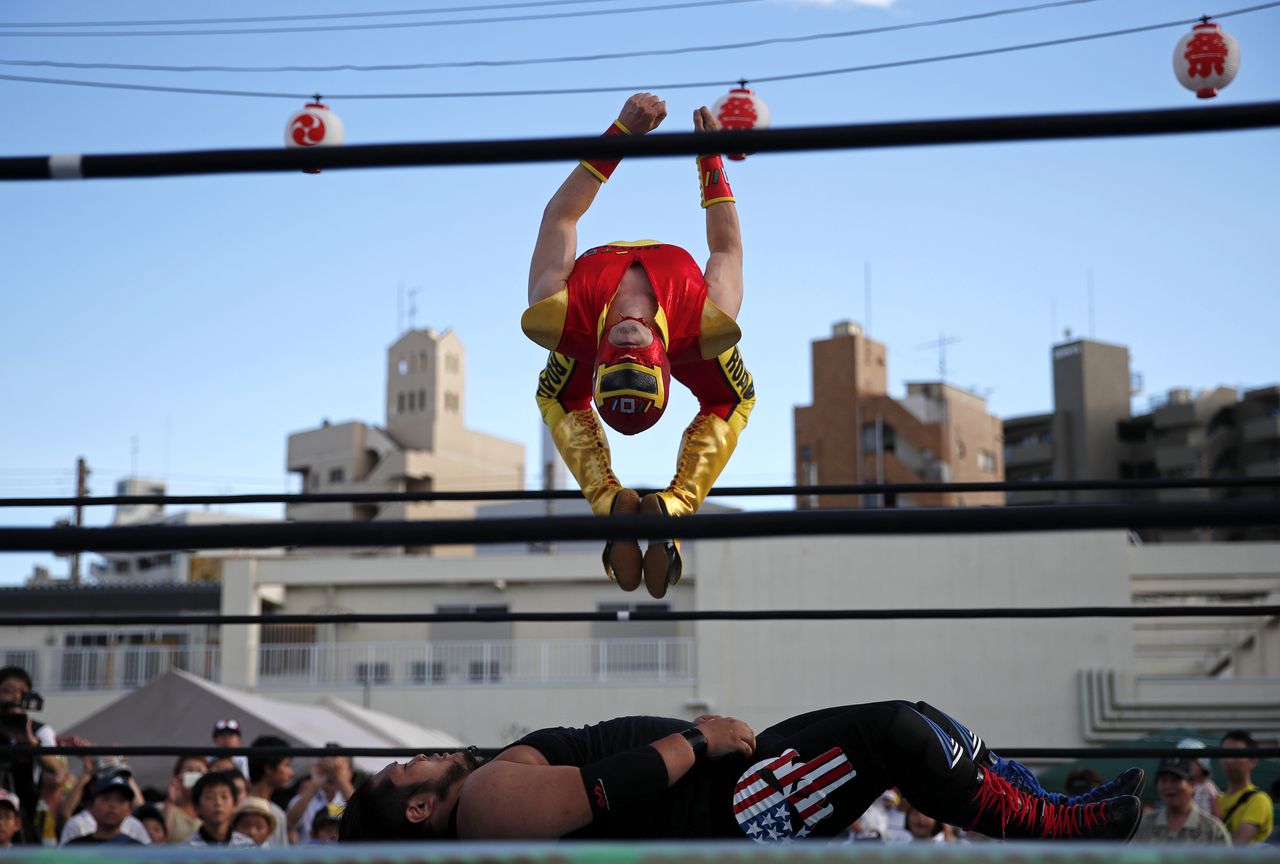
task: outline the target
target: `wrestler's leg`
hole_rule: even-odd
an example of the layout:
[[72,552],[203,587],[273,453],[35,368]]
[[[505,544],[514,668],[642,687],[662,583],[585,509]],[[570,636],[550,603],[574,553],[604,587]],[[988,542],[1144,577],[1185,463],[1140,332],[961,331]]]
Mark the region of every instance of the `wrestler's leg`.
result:
[[965,748],[970,759],[987,768],[1023,791],[1042,796],[1052,803],[1067,806],[1092,803],[1116,796],[1141,794],[1145,779],[1145,771],[1137,767],[1126,769],[1113,779],[1079,795],[1071,796],[1044,790],[1035,774],[1026,766],[1016,760],[1004,758],[989,750],[981,738],[948,714],[924,702],[919,702],[914,705],[926,718],[942,728]]
[[833,835],[854,820],[885,787],[897,786],[912,804],[937,819],[997,837],[1107,837],[1125,839],[1136,829],[1141,804],[1131,796],[1094,804],[1063,808],[1016,788],[973,760],[986,756],[983,744],[967,747],[946,726],[928,717],[922,708],[940,717],[946,717],[929,706],[893,701],[813,712],[767,729],[757,739],[757,753],[783,755],[792,750],[800,767],[788,776],[804,776],[803,766],[846,757],[855,775],[837,788],[827,789],[825,801],[833,810],[820,824],[807,826],[813,836]]

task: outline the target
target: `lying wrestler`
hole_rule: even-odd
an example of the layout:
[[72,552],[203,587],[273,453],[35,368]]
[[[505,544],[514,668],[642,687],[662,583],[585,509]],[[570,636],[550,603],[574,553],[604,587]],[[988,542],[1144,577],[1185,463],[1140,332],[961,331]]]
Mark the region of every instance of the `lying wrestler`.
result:
[[[679,246],[648,240],[609,243],[577,255],[577,224],[619,163],[602,160],[584,160],[559,187],[544,210],[530,266],[528,304],[520,325],[528,337],[551,352],[536,388],[540,412],[561,455],[596,515],[648,512],[680,517],[697,511],[732,454],[754,404],[754,386],[736,345],[742,335],[735,321],[743,298],[742,242],[735,200],[718,153],[699,157],[697,163],[709,255],[704,269]],[[699,411],[683,434],[673,479],[664,490],[641,497],[619,481],[612,470],[608,443],[598,419],[625,435],[634,435],[656,424],[668,404],[672,376],[699,399]],[[651,540],[643,556],[635,540],[616,540],[604,546],[604,570],[623,590],[632,591],[643,581],[652,597],[659,598],[682,577],[680,543],[673,540]],[[631,96],[605,135],[642,135],[656,128],[666,116],[666,104],[651,93]],[[705,106],[693,112],[694,131],[715,131],[719,123]]]
[[897,787],[916,808],[941,821],[997,838],[1128,840],[1141,820],[1142,769],[1132,768],[1090,792],[1073,798],[1044,791],[1024,765],[997,757],[976,734],[929,704],[894,701],[825,709],[793,717],[756,735],[744,721],[710,714],[692,722],[654,717],[625,717],[581,728],[550,728],[528,734],[481,766],[466,752],[392,762],[354,792],[339,829],[341,840],[670,839],[750,838],[762,842],[834,836],[850,824],[888,787]]

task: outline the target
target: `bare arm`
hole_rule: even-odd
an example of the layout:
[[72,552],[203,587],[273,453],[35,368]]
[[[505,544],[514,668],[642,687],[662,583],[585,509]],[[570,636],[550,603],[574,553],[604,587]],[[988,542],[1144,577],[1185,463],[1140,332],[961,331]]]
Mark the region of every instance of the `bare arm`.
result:
[[[503,754],[474,773],[463,788],[458,811],[458,828],[460,839],[548,839],[561,837],[592,822],[593,816],[580,769],[574,766],[549,766],[535,750],[532,754],[522,753]],[[723,716],[699,725],[708,742],[708,756],[715,758],[733,752],[752,753],[755,743],[754,734],[746,723]],[[667,770],[668,787],[676,782],[694,766],[696,759],[688,741],[678,732],[650,744],[662,758]],[[512,751],[529,751],[533,748],[519,747]]]
[[1260,829],[1259,824],[1248,822],[1243,822],[1237,828],[1232,837],[1232,844],[1235,846],[1246,846],[1253,841]]
[[[706,224],[709,255],[705,271],[709,297],[715,305],[732,318],[736,319],[743,299],[743,254],[741,233],[736,204],[729,200],[706,207]],[[719,123],[704,105],[694,112],[693,121],[696,132],[719,130]]]
[[[600,180],[579,164],[552,197],[544,210],[530,266],[527,301],[532,305],[555,294],[566,285],[576,257],[577,236],[576,224],[590,207],[602,184]],[[624,105],[618,119],[632,134],[644,134],[658,126],[666,115],[666,103],[651,93],[639,93],[630,97]]]

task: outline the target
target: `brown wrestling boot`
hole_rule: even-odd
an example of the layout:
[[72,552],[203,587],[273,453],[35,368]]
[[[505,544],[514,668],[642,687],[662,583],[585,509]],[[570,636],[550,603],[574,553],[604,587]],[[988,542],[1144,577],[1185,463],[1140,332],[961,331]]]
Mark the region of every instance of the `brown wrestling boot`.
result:
[[[608,541],[605,545],[603,555],[606,569],[622,590],[629,592],[637,589],[641,581],[643,563],[638,541],[632,539]],[[612,504],[611,515],[625,515],[639,512],[641,503],[638,493],[628,488],[622,488],[617,493]]]
[[[643,559],[643,572],[645,585],[651,596],[657,600],[664,597],[669,587],[673,586],[680,580],[682,573],[682,563],[678,540],[667,540],[651,539]],[[640,502],[640,512],[648,514],[654,513],[668,515],[664,500],[657,493],[649,493]]]

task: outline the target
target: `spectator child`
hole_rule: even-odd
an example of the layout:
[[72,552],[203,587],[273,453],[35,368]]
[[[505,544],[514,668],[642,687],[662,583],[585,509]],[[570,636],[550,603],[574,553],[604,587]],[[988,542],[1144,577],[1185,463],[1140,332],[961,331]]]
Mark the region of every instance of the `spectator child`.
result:
[[90,801],[87,808],[92,815],[95,825],[93,832],[66,840],[66,845],[119,844],[136,845],[141,842],[122,830],[125,820],[130,817],[135,794],[130,775],[123,771],[114,771],[97,778],[89,788]]
[[231,827],[234,834],[245,838],[257,847],[269,847],[271,838],[279,826],[277,818],[268,801],[262,798],[250,796],[241,802],[234,815]]
[[5,789],[0,789],[0,849],[11,847],[22,827],[20,802],[16,794]]
[[[266,800],[276,820],[276,827],[270,839],[271,846],[280,847],[289,845],[285,811],[271,799],[281,791],[288,788],[295,777],[290,756],[269,759],[258,757],[251,757],[248,762],[250,783],[249,795]],[[267,735],[253,739],[251,747],[289,747],[289,742],[279,737]]]
[[[234,748],[242,746],[241,727],[237,720],[233,719],[218,720],[214,725],[211,735],[215,748]],[[223,757],[231,760],[233,768],[238,771],[248,780],[248,763],[245,755]],[[210,770],[223,770],[211,765]]]
[[338,842],[338,835],[343,805],[330,805],[316,812],[312,820],[311,833],[309,843],[313,845],[323,845],[334,844]]
[[168,836],[164,816],[156,805],[148,803],[136,808],[133,813],[134,818],[139,820],[147,830],[153,845],[162,845],[168,843]]
[[[1193,798],[1197,807],[1221,821],[1221,816],[1217,802],[1221,792],[1211,778],[1211,763],[1207,757],[1192,757],[1193,785]],[[1185,749],[1205,749],[1205,742],[1195,738],[1186,738],[1179,741],[1177,747]]]
[[192,846],[227,845],[230,838],[230,827],[236,804],[236,788],[232,774],[237,772],[210,772],[201,777],[196,783],[192,791],[192,798],[196,813],[202,822],[201,826],[183,845]]

